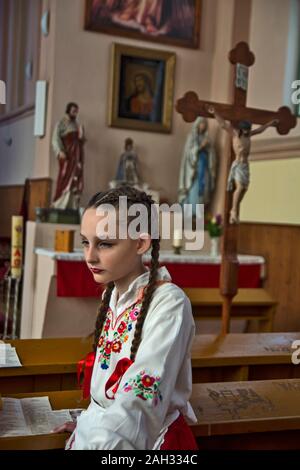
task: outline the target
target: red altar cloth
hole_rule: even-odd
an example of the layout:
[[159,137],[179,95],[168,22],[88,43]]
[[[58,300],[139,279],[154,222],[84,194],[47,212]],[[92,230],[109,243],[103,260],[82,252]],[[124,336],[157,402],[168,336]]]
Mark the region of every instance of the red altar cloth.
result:
[[[99,297],[104,287],[95,283],[91,274],[84,261],[73,261],[57,260],[57,296],[62,297]],[[161,263],[168,269],[173,282],[182,288],[186,287],[219,288],[220,264]],[[260,273],[261,265],[257,264],[247,264],[239,266],[238,284],[239,288],[257,288],[261,287]]]

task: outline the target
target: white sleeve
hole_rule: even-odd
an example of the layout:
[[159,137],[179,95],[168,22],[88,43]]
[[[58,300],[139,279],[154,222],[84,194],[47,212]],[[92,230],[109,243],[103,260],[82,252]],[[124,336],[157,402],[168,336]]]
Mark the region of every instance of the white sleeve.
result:
[[[134,450],[152,449],[162,429],[181,368],[190,353],[190,349],[194,334],[194,323],[189,299],[178,288],[166,289],[162,286],[152,302],[143,327],[142,339],[137,353],[135,362],[128,368],[121,381],[113,404],[100,416],[98,420],[94,420],[90,429],[87,449]],[[191,384],[184,384],[183,391],[185,395],[183,402],[189,399]]]

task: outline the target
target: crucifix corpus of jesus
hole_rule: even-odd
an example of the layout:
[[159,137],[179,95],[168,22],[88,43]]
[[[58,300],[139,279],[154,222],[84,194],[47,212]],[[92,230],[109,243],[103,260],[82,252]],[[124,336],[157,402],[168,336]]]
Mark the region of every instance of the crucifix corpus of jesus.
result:
[[239,212],[240,204],[248,188],[250,180],[249,161],[248,161],[251,145],[251,137],[263,133],[268,127],[276,125],[279,123],[279,119],[274,119],[259,127],[253,130],[252,129],[252,123],[249,121],[239,121],[237,127],[224,120],[221,115],[216,112],[213,106],[209,106],[207,109],[209,113],[213,115],[216,119],[221,128],[227,131],[231,137],[232,141],[232,147],[235,157],[234,161],[232,162],[227,182],[227,191],[233,191],[232,204],[229,220],[230,223],[239,223]]
[[[231,304],[233,297],[237,294],[238,270],[237,249],[239,210],[241,202],[249,186],[249,164],[248,160],[252,136],[261,133],[271,126],[275,126],[279,134],[284,135],[296,126],[296,119],[287,106],[280,107],[277,112],[246,107],[248,80],[248,68],[254,64],[255,58],[246,42],[240,42],[229,52],[229,60],[234,67],[232,92],[233,104],[225,104],[199,100],[197,94],[191,90],[176,102],[176,110],[181,114],[186,122],[192,122],[199,116],[211,118],[216,118],[220,126],[228,132],[231,138],[231,145],[222,157],[226,159],[226,172],[227,184],[225,196],[223,240],[222,249],[222,259],[220,285],[223,298],[222,323],[222,333],[229,332]],[[255,129],[251,129],[254,124],[260,125]]]

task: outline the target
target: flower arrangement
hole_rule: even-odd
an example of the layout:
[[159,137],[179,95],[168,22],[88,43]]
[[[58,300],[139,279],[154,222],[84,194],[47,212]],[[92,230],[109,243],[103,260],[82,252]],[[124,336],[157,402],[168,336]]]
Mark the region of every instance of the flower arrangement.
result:
[[205,225],[205,228],[208,232],[211,238],[218,237],[222,235],[223,226],[222,225],[222,217],[220,214],[216,214],[218,215],[211,217],[210,215],[208,218]]

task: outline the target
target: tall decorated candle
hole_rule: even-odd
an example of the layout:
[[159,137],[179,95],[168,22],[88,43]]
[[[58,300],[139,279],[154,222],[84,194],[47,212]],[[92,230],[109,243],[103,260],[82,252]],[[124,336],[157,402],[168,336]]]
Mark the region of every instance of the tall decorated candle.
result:
[[22,273],[23,246],[23,216],[12,216],[12,226],[11,249],[11,277],[16,279],[21,277]]

